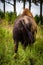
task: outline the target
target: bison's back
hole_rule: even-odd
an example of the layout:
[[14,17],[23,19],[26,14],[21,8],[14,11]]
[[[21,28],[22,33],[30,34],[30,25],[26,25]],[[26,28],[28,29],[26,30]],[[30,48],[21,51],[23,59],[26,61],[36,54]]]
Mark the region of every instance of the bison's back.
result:
[[[13,39],[18,41],[23,42],[26,40],[28,43],[29,41],[29,36],[31,35],[28,36],[29,31],[33,30],[31,31],[33,32],[35,30],[36,26],[34,19],[29,16],[22,16],[24,17],[20,17],[15,20],[13,31]],[[28,31],[27,32],[27,30],[28,30]]]

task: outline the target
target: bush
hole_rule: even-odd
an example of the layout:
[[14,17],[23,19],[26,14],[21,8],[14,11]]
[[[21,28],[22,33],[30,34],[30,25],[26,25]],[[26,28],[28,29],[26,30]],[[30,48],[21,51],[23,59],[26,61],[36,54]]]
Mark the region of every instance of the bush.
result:
[[[34,17],[37,24],[41,24],[40,16],[37,15]],[[42,17],[42,23],[43,21],[43,15]]]
[[34,17],[37,24],[40,23],[40,17],[37,15]]
[[17,18],[17,17],[16,13],[10,12],[11,13],[7,12],[5,15],[5,20],[6,20],[8,24],[13,24],[15,19]]
[[3,13],[0,9],[0,18],[3,19],[5,18],[4,11]]
[[15,19],[17,18],[17,14],[13,12],[7,12],[4,14],[5,13],[0,10],[0,16],[1,22],[3,22],[5,24],[13,24]]

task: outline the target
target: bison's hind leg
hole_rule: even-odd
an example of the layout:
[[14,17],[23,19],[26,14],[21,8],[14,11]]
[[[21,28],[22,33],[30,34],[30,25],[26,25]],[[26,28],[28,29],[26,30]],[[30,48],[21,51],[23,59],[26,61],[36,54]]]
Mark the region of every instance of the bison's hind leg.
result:
[[26,50],[27,45],[28,47],[28,42],[25,40],[23,44],[23,49]]
[[18,41],[16,39],[14,42],[14,50],[16,54],[18,50]]

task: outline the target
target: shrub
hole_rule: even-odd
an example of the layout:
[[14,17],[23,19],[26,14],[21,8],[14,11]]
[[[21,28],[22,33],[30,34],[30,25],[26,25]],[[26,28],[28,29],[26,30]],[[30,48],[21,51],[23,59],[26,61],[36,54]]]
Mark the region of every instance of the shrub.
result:
[[4,11],[3,13],[0,9],[0,18],[3,19],[5,18]]
[[40,17],[37,15],[34,17],[37,24],[40,23]]
[[7,12],[5,15],[5,20],[6,20],[8,24],[13,24],[14,21],[17,17],[16,13],[10,12],[11,13]]

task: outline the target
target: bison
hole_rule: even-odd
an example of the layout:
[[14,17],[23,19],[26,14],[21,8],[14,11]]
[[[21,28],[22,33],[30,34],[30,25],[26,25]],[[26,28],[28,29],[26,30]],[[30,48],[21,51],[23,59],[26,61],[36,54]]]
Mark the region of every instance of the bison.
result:
[[27,8],[23,10],[22,14],[20,14],[20,15],[14,22],[13,33],[14,45],[15,43],[14,47],[15,53],[17,53],[18,47],[19,42],[21,42],[21,43],[25,49],[28,45],[29,44],[30,45],[34,43],[35,41],[35,37],[36,39],[35,35],[37,31],[37,25],[31,12],[30,12]]

